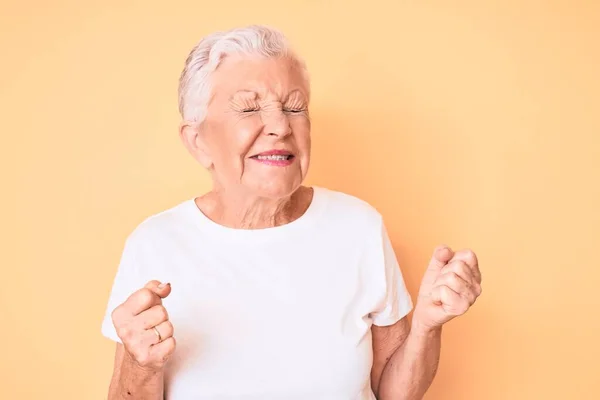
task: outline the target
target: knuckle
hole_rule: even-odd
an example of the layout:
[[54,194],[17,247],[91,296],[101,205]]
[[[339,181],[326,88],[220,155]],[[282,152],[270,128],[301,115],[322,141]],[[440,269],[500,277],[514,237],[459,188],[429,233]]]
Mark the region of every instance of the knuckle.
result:
[[158,310],[160,318],[164,321],[168,320],[168,313],[165,307],[161,305]]
[[452,266],[452,271],[459,273],[466,271],[468,269],[468,265],[467,264],[464,260],[460,259],[461,260],[457,260],[453,261]]
[[132,336],[132,332],[129,326],[125,325],[117,327],[116,332],[117,330],[117,335],[124,341],[128,341],[130,340]]
[[153,300],[154,296],[154,295],[150,289],[144,288],[139,291],[138,296],[140,302],[144,304],[151,304]]
[[460,273],[464,271],[467,267],[465,262],[462,260],[455,260],[451,262],[449,270],[455,273]]
[[126,308],[125,304],[118,305],[120,306],[115,307],[111,313],[111,319],[115,325],[120,323],[126,310]]
[[470,249],[466,249],[464,252],[464,258],[467,263],[471,265],[473,265],[477,264],[477,258],[475,253]]
[[166,332],[168,335],[172,335],[174,332],[174,328],[171,322],[170,321],[166,321],[165,324],[165,328]]

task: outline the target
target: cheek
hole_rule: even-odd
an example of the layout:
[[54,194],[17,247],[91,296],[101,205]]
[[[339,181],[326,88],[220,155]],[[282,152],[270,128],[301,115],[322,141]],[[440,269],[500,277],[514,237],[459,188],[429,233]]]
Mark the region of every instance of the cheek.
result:
[[224,165],[229,164],[229,167],[237,168],[249,154],[248,153],[260,131],[260,120],[254,117],[248,117],[241,120],[233,122],[220,132],[216,133],[217,137],[219,158]]
[[298,149],[302,152],[304,156],[308,156],[310,154],[311,138],[310,134],[311,130],[311,126],[309,118],[298,118],[290,122],[295,139]]

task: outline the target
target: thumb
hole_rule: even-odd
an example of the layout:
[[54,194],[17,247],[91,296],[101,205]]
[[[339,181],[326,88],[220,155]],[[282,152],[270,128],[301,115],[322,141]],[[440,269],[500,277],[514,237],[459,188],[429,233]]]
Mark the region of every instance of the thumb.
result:
[[431,258],[428,266],[428,270],[432,270],[437,271],[441,270],[453,257],[454,253],[450,248],[444,245],[436,247]]
[[157,295],[162,298],[166,298],[171,292],[171,284],[169,283],[163,283],[159,281],[155,280],[152,280],[147,283],[144,287],[151,290],[153,292]]
[[429,292],[432,288],[436,280],[440,274],[442,269],[448,262],[453,257],[454,253],[450,248],[444,245],[436,247],[434,251],[424,275],[421,284],[421,289],[419,290],[424,290],[424,292],[429,294]]

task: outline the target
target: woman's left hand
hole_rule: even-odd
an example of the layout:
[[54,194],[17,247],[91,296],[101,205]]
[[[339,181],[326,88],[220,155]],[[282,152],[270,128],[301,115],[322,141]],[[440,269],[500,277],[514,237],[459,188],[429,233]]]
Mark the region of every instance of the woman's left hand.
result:
[[435,250],[421,284],[413,318],[413,325],[417,325],[426,329],[435,329],[452,319],[465,313],[474,303],[481,293],[481,276],[476,255],[470,250],[462,250],[455,253],[443,245]]

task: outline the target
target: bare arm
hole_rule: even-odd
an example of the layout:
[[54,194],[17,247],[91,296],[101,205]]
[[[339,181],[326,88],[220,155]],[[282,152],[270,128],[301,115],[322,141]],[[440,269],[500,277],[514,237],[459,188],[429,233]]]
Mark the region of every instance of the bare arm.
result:
[[131,400],[139,399],[158,400],[162,400],[164,395],[163,382],[164,376],[162,370],[157,371],[141,368],[127,353],[123,345],[117,342],[115,354],[114,366],[113,373],[110,385],[108,400],[120,400],[124,399]]
[[173,335],[173,327],[168,318],[168,314],[162,303],[162,299],[170,294],[171,289],[169,284],[164,285],[157,281],[150,281],[145,287],[135,292],[122,304],[115,309],[112,313],[113,324],[122,343],[117,343],[115,354],[113,373],[109,389],[108,400],[164,400],[164,366],[170,356],[174,351],[176,344]]
[[372,327],[374,356],[372,376],[374,392],[379,400],[417,400],[422,399],[436,375],[440,356],[442,325],[452,319],[463,314],[470,308],[481,293],[481,275],[476,257],[471,250],[465,250],[455,253],[443,246],[435,250],[422,282],[411,326],[406,317],[390,327]]
[[430,330],[413,324],[412,329],[406,317],[395,324],[387,327],[372,326],[374,358],[372,373],[372,384],[374,392],[378,399],[411,400],[422,399],[432,382],[436,374],[440,356],[441,329]]

